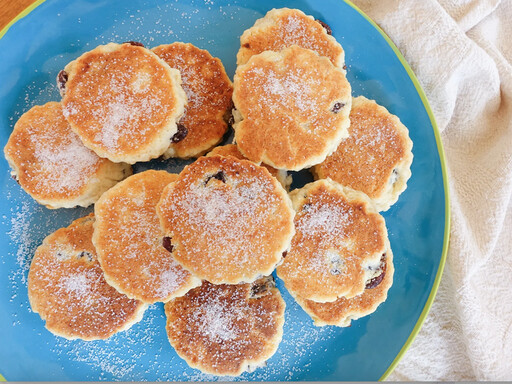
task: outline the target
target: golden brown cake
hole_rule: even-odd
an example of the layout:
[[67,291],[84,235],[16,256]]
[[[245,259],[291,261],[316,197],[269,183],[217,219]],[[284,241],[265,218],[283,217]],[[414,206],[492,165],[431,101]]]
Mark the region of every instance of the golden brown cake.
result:
[[94,227],[93,242],[96,248],[99,261],[108,283],[129,297],[148,303],[153,303],[159,301],[166,302],[174,297],[181,296],[191,289],[201,284],[201,281],[182,268],[169,254],[162,244],[163,234],[156,211],[156,206],[163,190],[169,183],[176,180],[177,175],[163,171],[150,170],[131,176],[102,195],[95,206],[96,221]]
[[233,100],[236,108],[233,112],[236,144],[243,155],[258,164],[262,162],[277,169],[298,170],[312,166],[321,162],[334,151],[343,138],[348,137],[349,115],[351,104],[351,88],[342,71],[334,66],[329,60],[312,51],[294,45],[279,52],[266,51],[254,56],[244,65],[239,66],[235,74]]
[[282,264],[277,269],[277,274],[281,278],[292,295],[318,302],[331,302],[343,297],[349,299],[363,293],[366,285],[380,270],[382,254],[391,251],[384,219],[375,209],[371,201],[362,193],[342,186],[330,180],[319,180],[289,193],[296,213],[295,220],[296,234]]
[[235,284],[243,282],[251,282],[263,275],[270,275],[276,266],[282,259],[282,253],[287,250],[294,233],[293,219],[294,215],[290,200],[282,186],[266,169],[246,160],[239,160],[233,157],[212,156],[200,158],[183,170],[175,181],[166,187],[157,208],[167,247],[173,257],[186,269],[199,278],[217,284]]
[[333,325],[343,327],[351,326],[351,321],[368,315],[374,312],[380,304],[384,302],[387,298],[388,290],[392,287],[394,270],[392,253],[389,249],[381,258],[380,273],[367,282],[363,293],[350,299],[342,297],[333,302],[319,303],[296,296],[295,299],[308,315],[313,319],[316,326]]
[[315,51],[322,56],[328,57],[335,66],[344,70],[344,51],[341,46],[331,34],[330,28],[312,17],[297,9],[282,8],[270,10],[263,18],[257,20],[253,26],[245,31],[240,38],[241,46],[237,56],[237,65],[245,64],[251,57],[264,51],[279,51],[292,45],[297,45],[301,47]]
[[171,139],[177,132],[177,123],[183,114],[187,99],[182,87],[179,71],[171,68],[153,52],[139,45],[109,43],[85,53],[75,60],[69,63],[59,75],[58,79],[63,98],[64,115],[85,146],[93,150],[100,156],[115,162],[125,162],[131,164],[140,161],[146,161],[160,156],[168,149]]
[[167,158],[172,157],[187,158],[199,156],[203,154],[221,141],[228,128],[227,116],[231,114],[232,102],[232,84],[220,59],[212,57],[208,51],[200,49],[189,43],[176,42],[168,45],[161,45],[151,50],[165,61],[170,67],[179,70],[182,78],[182,86],[189,100],[183,116],[178,124],[179,128],[186,135],[175,138],[163,156]]
[[93,203],[107,190],[121,180],[132,173],[131,167],[124,163],[114,163],[108,160],[98,157],[95,153],[84,146],[78,137],[71,129],[63,115],[61,103],[55,102],[50,102],[41,106],[35,106],[21,116],[17,122],[4,150],[5,156],[12,169],[12,174],[24,190],[37,201],[49,208],[71,208],[77,206],[86,207]]
[[378,105],[375,101],[360,96],[353,99],[352,108],[350,115],[351,124],[349,128],[349,137],[341,142],[336,151],[320,164],[316,165],[313,169],[316,178],[330,178],[344,185],[363,192],[371,198],[380,211],[385,211],[398,200],[399,195],[407,188],[407,181],[411,175],[410,167],[413,159],[412,150],[412,142],[409,137],[408,131],[398,118],[390,113],[383,107]]
[[236,376],[260,366],[275,353],[282,338],[284,319],[285,303],[271,278],[262,278],[251,284],[227,285],[214,285],[205,281],[201,287],[191,290],[184,296],[172,300],[165,305],[165,311],[167,318],[167,333],[171,344],[179,355],[192,367],[209,374]]
[[118,332],[128,329],[133,324],[141,320],[146,307],[144,303],[129,298],[117,291],[106,282],[96,257],[95,249],[91,241],[93,230],[94,215],[90,214],[73,222],[69,227],[60,229],[48,236],[36,250],[30,269],[28,279],[28,290],[29,300],[33,311],[40,314],[41,318],[46,321],[46,328],[54,334],[70,339],[94,340],[107,338]]

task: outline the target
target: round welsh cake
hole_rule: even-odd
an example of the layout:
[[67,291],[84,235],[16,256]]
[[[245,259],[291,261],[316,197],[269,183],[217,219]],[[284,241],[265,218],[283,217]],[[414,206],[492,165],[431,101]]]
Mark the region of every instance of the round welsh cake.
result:
[[244,65],[238,67],[235,74],[233,99],[236,110],[233,111],[236,143],[244,156],[258,164],[262,162],[275,168],[295,171],[312,166],[321,162],[334,151],[343,138],[347,137],[351,104],[351,88],[343,72],[324,57],[320,57],[317,53],[294,45],[279,52],[266,51],[254,56]]
[[70,339],[78,339],[88,340],[105,339],[120,331],[126,330],[133,324],[141,320],[146,307],[144,303],[131,299],[120,293],[106,282],[96,256],[92,241],[94,215],[90,215],[76,220],[68,228],[62,228],[47,237],[35,252],[28,276],[28,290],[29,300],[33,311],[40,314],[41,318],[46,321],[46,328],[54,334]]
[[103,194],[95,206],[96,221],[94,227],[93,242],[96,248],[99,261],[108,283],[128,296],[150,304],[159,301],[166,302],[172,298],[183,295],[190,289],[199,285],[201,281],[182,268],[162,245],[163,234],[156,211],[156,206],[163,190],[168,184],[176,180],[177,176],[163,171],[150,170],[133,175]]
[[353,99],[350,117],[349,137],[341,142],[336,151],[323,162],[312,168],[316,178],[330,178],[341,184],[363,192],[373,200],[378,210],[384,211],[397,201],[399,196],[407,187],[407,181],[411,175],[410,167],[413,159],[412,150],[412,142],[409,137],[408,131],[398,118],[390,113],[383,107],[378,105],[375,101],[360,96]]
[[171,68],[179,69],[182,79],[182,86],[188,97],[188,103],[185,112],[178,125],[178,133],[163,156],[167,158],[171,157],[188,158],[201,155],[221,141],[228,128],[227,117],[231,115],[232,101],[232,84],[220,59],[212,57],[208,51],[198,48],[191,44],[177,42],[169,45],[163,45],[153,48],[152,51],[165,61]]
[[319,21],[297,9],[282,8],[269,11],[263,18],[257,20],[253,26],[245,31],[240,38],[241,46],[237,56],[237,65],[245,64],[251,57],[264,51],[280,51],[285,48],[295,45],[315,51],[320,55],[329,58],[336,67],[343,69],[344,65],[344,50],[332,35],[330,28],[324,23]]
[[183,170],[175,181],[166,187],[158,204],[157,210],[164,233],[164,241],[172,255],[181,265],[199,278],[207,280],[215,284],[236,284],[242,282],[252,282],[260,276],[271,274],[275,267],[282,259],[282,253],[287,250],[294,232],[293,218],[294,214],[291,202],[282,186],[266,169],[246,160],[239,160],[233,157],[212,156],[200,158]]
[[77,59],[68,64],[58,77],[58,81],[63,97],[64,114],[71,126],[86,146],[94,151],[100,156],[115,162],[125,162],[131,164],[140,161],[146,161],[160,156],[168,149],[171,139],[177,132],[177,123],[183,114],[187,98],[181,86],[181,78],[178,70],[170,68],[166,63],[151,51],[139,45],[128,43],[121,44],[109,43],[85,53]]
[[260,279],[251,284],[227,285],[214,285],[205,281],[202,286],[189,291],[185,296],[171,300],[164,306],[167,317],[167,333],[171,344],[179,355],[192,367],[211,374],[235,376],[263,365],[276,351],[281,340],[283,331],[285,304],[271,277]]
[[375,209],[371,201],[362,193],[349,189],[329,180],[318,180],[290,193],[294,208],[297,212],[295,219],[296,234],[292,241],[291,247],[283,262],[277,269],[277,274],[281,278],[292,295],[319,302],[331,302],[341,297],[351,298],[363,293],[366,285],[380,270],[381,258],[390,248],[384,219]]
[[381,263],[373,278],[366,282],[364,291],[359,295],[349,299],[342,297],[333,302],[319,303],[311,300],[303,299],[299,296],[294,297],[298,303],[313,320],[316,326],[335,325],[335,326],[346,327],[350,326],[352,321],[368,315],[374,312],[380,304],[384,302],[387,298],[388,291],[392,285],[394,271],[392,251],[389,249],[381,256]]
[[23,189],[37,201],[49,208],[71,208],[77,206],[86,207],[93,203],[107,190],[119,181],[132,173],[131,167],[124,163],[115,163],[99,157],[92,151],[84,146],[77,135],[72,131],[63,114],[61,102],[50,102],[41,106],[35,106],[21,116],[17,122],[4,150],[6,158],[12,169],[12,173]]

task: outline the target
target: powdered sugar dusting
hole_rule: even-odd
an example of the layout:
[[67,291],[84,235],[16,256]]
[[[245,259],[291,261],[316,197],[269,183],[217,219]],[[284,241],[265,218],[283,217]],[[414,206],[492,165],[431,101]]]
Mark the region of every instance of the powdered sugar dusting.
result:
[[31,237],[30,228],[31,224],[30,217],[32,213],[31,208],[27,202],[22,202],[20,211],[15,212],[13,217],[11,219],[11,228],[8,234],[12,242],[18,243],[18,248],[16,254],[16,261],[21,271],[23,271],[20,277],[22,284],[26,284],[26,277],[25,273],[28,272],[30,265],[31,253],[34,243]]
[[[37,178],[37,189],[43,190],[49,193],[54,192],[63,193],[70,190],[77,190],[81,188],[89,182],[90,178],[95,171],[101,160],[96,154],[84,146],[76,134],[69,129],[66,137],[64,132],[60,131],[56,131],[51,127],[39,127],[32,137],[32,143],[34,147],[34,155],[38,162],[40,162],[41,170],[45,173],[46,177]],[[60,141],[60,145],[55,145],[56,138]]]
[[229,307],[217,301],[213,301],[202,307],[195,315],[193,319],[199,333],[207,337],[217,343],[234,339],[239,336],[239,331],[236,327],[235,320],[241,320],[248,308],[243,309],[238,306]]
[[[186,278],[188,274],[184,272],[180,266],[173,260],[172,261],[171,266],[166,269],[163,269],[159,277],[160,283],[156,289],[156,294],[160,297],[164,298],[168,296],[179,289],[181,285],[185,283]],[[160,266],[161,269],[164,266]]]
[[312,37],[312,28],[306,24],[312,22],[305,16],[293,15],[281,20],[281,27],[284,32],[281,36],[283,41],[283,45],[286,47],[296,44],[304,48],[310,49],[324,54],[327,49],[325,48],[327,39],[321,35],[325,41],[322,41],[322,38],[316,39]]
[[196,225],[201,224],[205,221],[204,226],[210,226],[219,229],[229,223],[241,218],[253,219],[257,221],[253,224],[262,224],[270,216],[264,213],[262,218],[258,218],[259,209],[258,205],[263,204],[265,199],[261,191],[269,190],[270,186],[268,182],[255,180],[248,185],[242,185],[237,188],[233,188],[227,197],[225,191],[211,187],[206,189],[202,184],[204,182],[201,180],[194,185],[191,185],[188,191],[190,201],[182,205],[191,219]]
[[[341,71],[335,68],[327,59],[301,47],[292,46],[279,52],[266,52],[252,57],[246,65],[238,67],[234,81],[234,103],[239,113],[236,114],[235,133],[237,144],[246,157],[254,161],[264,161],[280,169],[299,170],[312,166],[329,153],[345,134],[348,120],[351,87]],[[337,112],[332,109],[337,102],[341,107]]]
[[132,82],[131,87],[135,93],[141,93],[147,91],[150,85],[151,81],[151,76],[147,73],[142,72],[137,74],[135,80]]
[[[206,80],[198,71],[194,66],[194,62],[188,63],[181,53],[172,54],[172,67],[179,70],[182,80],[182,86],[187,96],[189,103],[185,111],[195,108],[199,109],[202,107],[203,103],[207,98],[206,92],[208,92],[208,85]],[[186,113],[182,118],[186,117]]]
[[[345,241],[351,232],[350,227],[353,221],[352,212],[345,204],[334,204],[318,205],[314,203],[307,203],[302,207],[303,211],[297,215],[296,228],[297,232],[301,234],[298,241],[292,243],[292,252],[304,252],[309,255],[301,262],[301,268],[291,275],[298,276],[304,275],[304,270],[308,270],[317,274],[326,275],[341,274],[344,270],[343,266],[344,262],[340,252],[343,250],[344,258],[350,257],[351,249],[347,247],[350,243]],[[311,241],[315,244],[311,250]]]
[[[270,193],[272,186],[267,181],[252,180],[249,185],[243,185],[231,189],[227,192],[223,189],[217,189],[213,186],[204,186],[202,179],[190,185],[186,193],[186,198],[176,203],[177,208],[181,211],[185,212],[191,229],[211,240],[211,255],[213,256],[219,249],[223,249],[225,253],[237,256],[237,262],[243,263],[248,261],[254,252],[247,236],[253,233],[257,236],[256,228],[264,227],[276,212],[278,200]],[[184,247],[192,246],[192,253],[196,252],[194,243],[185,239]],[[262,210],[262,206],[268,207],[268,210]],[[221,270],[219,274],[225,273]],[[197,252],[202,252],[199,248]]]
[[132,115],[130,105],[126,103],[123,96],[120,96],[113,100],[115,101],[108,105],[106,114],[97,114],[103,129],[96,134],[95,139],[98,141],[103,143],[107,148],[112,149],[118,148],[118,141],[123,134],[122,129],[123,126],[130,123],[130,119]]
[[[104,380],[148,380],[148,374],[154,369],[159,370],[157,362],[161,357],[162,352],[170,348],[164,334],[162,324],[154,324],[161,322],[160,306],[152,305],[147,310],[144,317],[144,324],[136,324],[128,330],[115,335],[105,341],[87,341],[75,340],[71,341],[56,337],[53,341],[52,353],[60,360],[67,361],[73,361],[91,367],[96,374],[85,376],[89,379]],[[141,344],[145,348],[140,348]]]
[[183,120],[191,109],[195,115],[199,113],[217,115],[219,110],[225,109],[226,100],[230,94],[225,91],[230,87],[226,80],[220,81],[225,76],[222,72],[222,64],[218,64],[207,52],[203,52],[196,48],[188,47],[184,48],[176,47],[171,54],[164,57],[170,66],[179,70],[182,78],[182,86],[188,97],[188,103]]
[[4,232],[8,237],[6,249],[0,257],[2,264],[10,267],[5,276],[9,283],[4,291],[10,296],[9,303],[13,308],[11,315],[13,326],[23,326],[17,318],[23,314],[31,311],[27,298],[27,277],[35,249],[39,246],[46,235],[57,229],[59,222],[69,222],[72,218],[82,216],[86,210],[80,207],[74,210],[49,210],[33,201],[30,197],[24,194],[19,195],[19,185],[10,178],[6,178],[6,183],[4,187],[7,192],[6,196],[6,204],[10,205],[9,216],[2,216],[1,225],[5,228]]
[[91,290],[92,285],[90,280],[90,277],[86,274],[70,274],[72,275],[65,276],[58,282],[58,286],[70,293],[72,293],[78,296],[85,297]]
[[63,116],[61,104],[53,102],[31,108],[18,121],[6,147],[6,152],[18,173],[17,177],[26,190],[43,200],[54,199],[69,199],[80,195],[96,173],[99,167],[104,161],[84,146],[78,137],[71,129]]
[[346,209],[347,207],[343,205],[338,206],[332,205],[323,205],[319,206],[315,205],[307,205],[304,210],[304,214],[297,223],[296,227],[298,231],[307,236],[312,236],[320,234],[320,233],[330,237],[344,238],[346,235],[345,230],[352,222],[350,211]]
[[303,113],[311,113],[319,109],[317,94],[313,94],[311,86],[319,86],[319,81],[318,77],[310,76],[300,68],[290,68],[285,74],[277,72],[271,69],[264,70],[258,66],[248,71],[248,74],[254,76],[254,82],[261,86],[261,96],[264,100],[268,100],[270,94],[273,102],[267,102],[265,105],[270,111],[275,112],[282,110],[282,108],[288,108],[291,102]]
[[179,123],[188,129],[188,134],[181,142],[172,144],[170,153],[177,157],[187,157],[199,155],[221,139],[228,128],[223,116],[231,109],[232,84],[226,74],[222,63],[208,52],[190,44],[176,42],[154,48],[153,52],[157,54],[171,67],[180,71],[182,82],[182,86],[188,98],[188,103]]

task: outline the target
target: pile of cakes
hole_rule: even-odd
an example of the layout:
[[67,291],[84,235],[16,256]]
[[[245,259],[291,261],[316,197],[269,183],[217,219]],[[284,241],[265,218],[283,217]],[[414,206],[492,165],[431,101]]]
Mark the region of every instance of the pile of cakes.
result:
[[[148,49],[136,42],[100,46],[72,61],[56,77],[62,100],[31,108],[17,121],[4,153],[20,186],[37,201],[52,209],[94,205],[94,212],[49,235],[35,252],[28,283],[30,303],[52,333],[71,339],[105,339],[141,320],[148,304],[164,301],[169,343],[190,366],[216,375],[237,375],[262,365],[276,352],[283,333],[285,305],[272,276],[274,270],[297,302],[317,325],[349,326],[350,321],[372,313],[386,298],[393,281],[393,259],[384,219],[378,212],[388,209],[405,189],[412,160],[412,145],[406,127],[383,107],[361,96],[353,98],[344,63],[344,51],[327,25],[296,9],[274,9],[242,34],[233,84],[219,59],[190,44],[176,43]],[[131,164],[158,158],[198,158],[178,175],[152,169],[132,175]],[[310,169],[317,180],[288,193],[292,181],[288,171]],[[234,130],[234,143],[218,147],[231,125]]]

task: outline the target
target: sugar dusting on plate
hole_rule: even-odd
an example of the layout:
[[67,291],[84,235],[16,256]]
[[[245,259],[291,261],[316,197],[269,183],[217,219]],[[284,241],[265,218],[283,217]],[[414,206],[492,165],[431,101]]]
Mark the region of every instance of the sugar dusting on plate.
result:
[[[20,305],[20,311],[12,312],[13,326],[22,325],[18,317],[26,311],[31,311],[27,296],[27,278],[30,264],[36,248],[41,244],[44,237],[58,228],[56,223],[64,223],[68,218],[77,218],[85,214],[86,209],[79,209],[68,211],[66,215],[62,215],[60,211],[49,210],[37,204],[24,194],[20,198],[14,197],[12,192],[20,187],[12,180],[8,180],[7,193],[7,200],[10,206],[10,219],[6,216],[2,217],[2,223],[7,229],[6,233],[11,245],[9,252],[0,257],[15,261],[15,268],[11,269],[8,274],[10,297],[9,303]],[[4,263],[9,260],[2,260]]]
[[[141,358],[147,354],[145,347],[140,349],[140,345],[149,346],[154,345],[156,336],[154,320],[159,317],[158,305],[154,304],[149,306],[141,323],[134,326],[125,332],[119,333],[104,341],[67,340],[56,336],[52,351],[61,361],[71,360],[82,363],[99,371],[99,380],[108,380],[112,378],[120,380],[147,380],[146,376],[151,365],[147,366],[141,362]],[[160,351],[152,351],[154,358],[154,364],[160,355]],[[122,356],[118,351],[123,350]],[[89,379],[96,378],[92,375]]]

